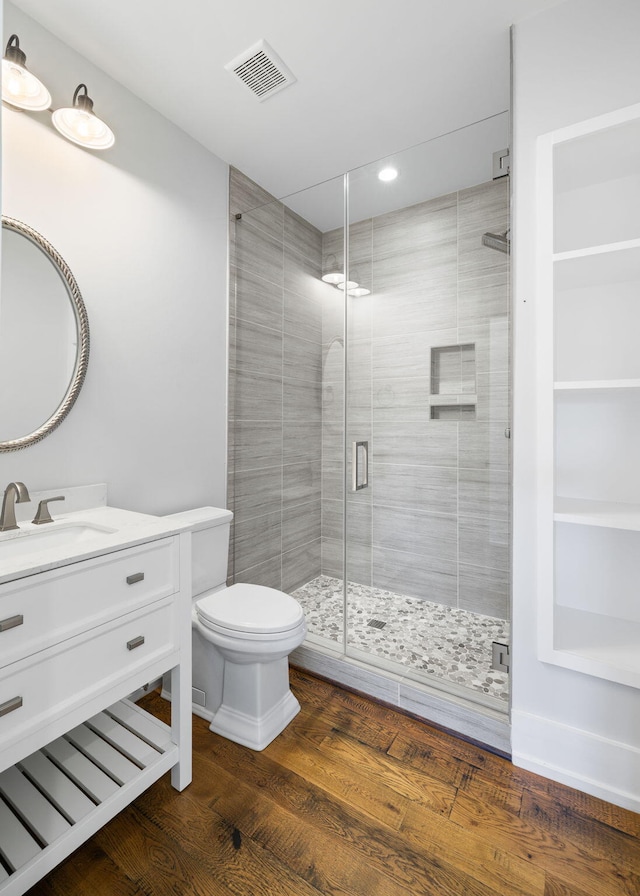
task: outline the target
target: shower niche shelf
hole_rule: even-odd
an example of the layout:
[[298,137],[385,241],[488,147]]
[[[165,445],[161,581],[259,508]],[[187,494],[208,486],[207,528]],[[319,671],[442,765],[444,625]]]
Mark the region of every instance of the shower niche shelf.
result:
[[472,342],[461,344],[431,347],[430,370],[430,419],[457,420],[474,420],[477,401],[475,346]]
[[538,525],[538,653],[543,661],[634,687],[640,687],[640,612],[636,584],[640,577],[640,482],[637,475],[637,457],[640,450],[640,356],[636,348],[640,326],[640,145],[640,104],[547,134],[539,139],[538,324],[538,397],[540,495]]

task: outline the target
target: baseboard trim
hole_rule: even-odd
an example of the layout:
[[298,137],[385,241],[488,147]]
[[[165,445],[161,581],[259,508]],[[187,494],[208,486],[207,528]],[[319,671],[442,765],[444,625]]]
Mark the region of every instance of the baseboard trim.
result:
[[512,714],[512,762],[517,766],[640,814],[640,749],[568,725],[513,709]]

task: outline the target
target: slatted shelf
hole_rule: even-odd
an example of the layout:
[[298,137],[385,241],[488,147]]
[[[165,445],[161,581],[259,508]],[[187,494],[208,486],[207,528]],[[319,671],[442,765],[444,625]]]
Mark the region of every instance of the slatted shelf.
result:
[[43,749],[44,753],[82,790],[97,804],[104,801],[117,792],[119,786],[104,771],[99,768],[73,745],[64,738],[59,738]]
[[72,730],[65,736],[68,741],[85,755],[89,761],[93,763],[115,781],[118,786],[122,786],[135,778],[140,769],[132,763],[88,726],[83,724]]
[[42,792],[47,793],[48,798],[58,811],[72,824],[76,823],[86,816],[95,807],[95,803],[40,750],[19,763],[18,767]]
[[39,841],[48,844],[64,834],[71,825],[58,810],[31,782],[17,767],[13,766],[0,775],[0,794],[5,801],[18,816],[33,832]]
[[177,762],[178,748],[171,740],[171,729],[127,700],[123,700],[105,710],[0,774],[0,896],[19,896],[152,783]]

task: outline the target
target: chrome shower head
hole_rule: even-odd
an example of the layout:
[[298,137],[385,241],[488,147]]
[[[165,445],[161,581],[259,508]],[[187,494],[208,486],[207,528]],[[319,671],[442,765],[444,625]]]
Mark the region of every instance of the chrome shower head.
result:
[[502,233],[497,233],[487,232],[482,235],[482,245],[502,252],[508,254],[510,253],[510,243],[509,232],[508,230]]

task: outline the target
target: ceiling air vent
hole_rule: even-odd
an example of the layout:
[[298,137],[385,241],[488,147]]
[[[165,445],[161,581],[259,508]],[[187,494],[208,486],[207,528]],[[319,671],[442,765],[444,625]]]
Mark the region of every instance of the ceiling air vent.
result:
[[262,102],[266,99],[294,83],[297,79],[265,40],[261,40],[246,51],[226,65],[225,69],[238,77],[248,90]]

